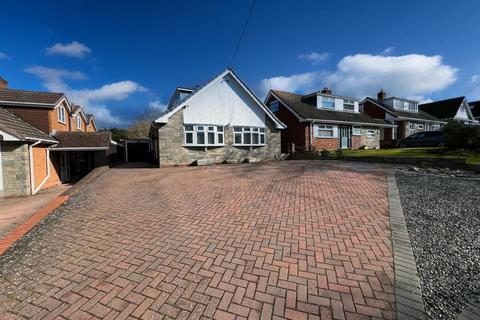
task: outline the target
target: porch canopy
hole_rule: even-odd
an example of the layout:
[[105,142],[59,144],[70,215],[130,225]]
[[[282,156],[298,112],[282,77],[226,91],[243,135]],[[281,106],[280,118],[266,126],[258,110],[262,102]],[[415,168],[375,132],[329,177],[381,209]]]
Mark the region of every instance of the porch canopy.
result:
[[107,131],[97,132],[60,132],[60,131],[53,134],[54,138],[60,142],[49,149],[52,151],[107,151],[109,148],[111,140],[111,133]]

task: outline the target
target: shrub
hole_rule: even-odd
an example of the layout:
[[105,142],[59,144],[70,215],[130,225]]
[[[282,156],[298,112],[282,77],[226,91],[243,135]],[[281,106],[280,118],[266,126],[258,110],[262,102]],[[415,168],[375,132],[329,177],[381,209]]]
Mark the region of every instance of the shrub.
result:
[[480,126],[474,126],[455,121],[451,121],[446,125],[442,129],[445,135],[445,140],[447,148],[454,150],[462,149],[479,150],[480,148]]
[[337,157],[342,157],[343,155],[343,150],[339,148],[339,149],[336,150],[335,153]]
[[325,149],[322,149],[320,152],[321,157],[325,158],[329,156],[329,151]]

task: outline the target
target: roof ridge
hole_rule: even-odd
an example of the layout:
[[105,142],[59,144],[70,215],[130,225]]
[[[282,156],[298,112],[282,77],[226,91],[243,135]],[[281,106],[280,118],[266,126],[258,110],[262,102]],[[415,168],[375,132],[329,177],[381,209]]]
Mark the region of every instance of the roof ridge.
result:
[[5,88],[1,88],[0,91],[13,91],[28,92],[33,93],[50,94],[57,94],[66,95],[62,92],[53,92],[45,91],[31,90],[19,89]]

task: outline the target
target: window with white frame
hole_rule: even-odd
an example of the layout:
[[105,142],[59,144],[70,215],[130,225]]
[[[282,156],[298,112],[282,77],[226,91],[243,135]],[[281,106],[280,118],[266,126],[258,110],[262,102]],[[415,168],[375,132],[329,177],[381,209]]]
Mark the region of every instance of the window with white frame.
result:
[[76,117],[76,128],[80,130],[81,128],[81,118],[78,114]]
[[278,100],[275,100],[271,102],[270,105],[270,110],[273,112],[277,112],[279,109],[279,104]]
[[408,123],[408,129],[410,130],[414,130],[414,123],[410,123],[412,122]]
[[185,145],[198,146],[220,146],[224,145],[224,126],[200,125],[184,125],[185,141]]
[[335,136],[335,130],[334,126],[328,125],[318,125],[317,130],[317,137],[322,138],[334,138]]
[[354,100],[348,99],[344,99],[343,102],[343,108],[344,110],[353,111],[355,110]]
[[362,131],[361,127],[355,126],[353,126],[352,131],[352,135],[362,135]]
[[335,109],[335,99],[330,97],[322,97],[322,107],[324,108],[331,109]]
[[233,127],[234,141],[234,145],[254,146],[261,145],[265,145],[265,128],[251,127]]
[[370,129],[368,129],[367,132],[366,136],[368,137],[366,138],[375,138],[376,136],[376,130]]
[[65,107],[61,106],[58,106],[58,110],[57,115],[58,121],[62,123],[66,123],[66,112]]
[[423,130],[425,128],[423,123],[419,123],[418,125],[417,123],[417,128]]
[[412,102],[410,102],[409,105],[409,110],[412,111],[417,111],[418,109],[418,105],[416,103]]

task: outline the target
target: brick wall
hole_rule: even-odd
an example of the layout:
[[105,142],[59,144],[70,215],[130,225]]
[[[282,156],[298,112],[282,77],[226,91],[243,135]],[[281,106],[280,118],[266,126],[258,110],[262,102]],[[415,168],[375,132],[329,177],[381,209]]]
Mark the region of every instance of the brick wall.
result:
[[22,142],[0,142],[1,156],[1,165],[0,170],[2,170],[3,186],[0,191],[0,196],[17,196],[30,194],[29,156],[28,145]]
[[216,163],[221,163],[227,160],[242,161],[247,157],[258,158],[264,160],[272,160],[279,157],[281,152],[280,147],[281,142],[280,131],[275,128],[273,122],[269,119],[267,120],[266,137],[266,146],[258,147],[237,147],[233,146],[233,133],[231,127],[225,127],[225,146],[221,147],[210,147],[206,149],[202,147],[184,147],[183,109],[172,115],[167,123],[159,129],[159,134],[158,141],[160,166],[181,165],[188,165],[199,159],[211,159]]
[[32,125],[47,134],[51,133],[50,132],[50,125],[49,116],[52,110],[45,108],[37,108],[19,107],[1,106],[4,108],[13,113],[20,118],[26,122]]
[[335,150],[339,148],[340,146],[340,139],[338,138],[319,138],[313,137],[312,144],[313,147],[317,150],[321,150],[325,149],[330,150]]
[[65,123],[62,123],[58,121],[58,117],[59,107],[55,109],[50,111],[49,116],[49,120],[50,128],[49,126],[50,131],[54,130],[61,131],[70,131],[70,128],[69,117],[67,109],[65,108],[66,115],[66,119]]
[[[47,151],[45,145],[40,145],[33,147],[32,153],[33,155],[34,181],[35,188],[37,188],[47,175]],[[42,189],[44,189],[56,185],[60,183],[59,173],[56,169],[52,161],[52,153],[50,153],[51,158],[48,164],[50,167],[50,176],[43,186]]]
[[[368,149],[379,149],[380,147],[380,129],[376,127],[362,127],[362,135],[358,137],[360,137],[360,146],[364,146]],[[375,137],[371,138],[367,136],[367,130],[370,129],[375,130]]]

